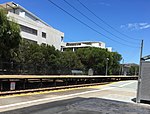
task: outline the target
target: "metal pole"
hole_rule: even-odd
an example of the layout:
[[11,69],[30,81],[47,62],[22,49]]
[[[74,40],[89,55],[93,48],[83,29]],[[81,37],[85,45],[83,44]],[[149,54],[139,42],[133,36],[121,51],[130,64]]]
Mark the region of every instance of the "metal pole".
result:
[[[105,76],[107,76],[107,62],[106,62],[106,72],[105,72]],[[106,60],[107,61],[107,60]]]
[[140,56],[140,63],[139,70],[138,83],[137,92],[136,103],[139,103],[140,101],[140,95],[141,81],[141,69],[142,65],[142,61],[141,57],[142,59],[143,47],[143,39],[141,42]]
[[108,64],[108,62],[109,58],[106,58],[106,69],[105,76],[107,76]]
[[124,58],[122,61],[122,73],[120,74],[124,75]]
[[134,74],[136,77],[136,72],[137,70],[135,65],[135,69],[133,70],[135,70],[135,74]]

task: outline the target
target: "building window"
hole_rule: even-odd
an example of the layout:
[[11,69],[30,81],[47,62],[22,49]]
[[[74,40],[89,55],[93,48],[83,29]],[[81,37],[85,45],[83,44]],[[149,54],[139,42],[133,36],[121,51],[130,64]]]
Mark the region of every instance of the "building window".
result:
[[64,38],[63,37],[62,35],[61,37],[61,42],[62,42]]
[[21,31],[29,33],[35,35],[37,35],[37,30],[34,29],[23,25],[20,25]]
[[93,44],[90,42],[86,42],[82,44],[91,45]]
[[67,43],[66,46],[77,46],[81,45],[81,43]]
[[42,37],[45,38],[46,38],[46,33],[44,32],[42,32]]

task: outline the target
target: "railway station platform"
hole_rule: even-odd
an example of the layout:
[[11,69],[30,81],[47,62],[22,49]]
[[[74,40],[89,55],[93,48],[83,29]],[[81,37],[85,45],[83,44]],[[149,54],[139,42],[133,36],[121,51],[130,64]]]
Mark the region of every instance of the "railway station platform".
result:
[[86,84],[97,83],[108,82],[112,82],[122,80],[136,80],[139,78],[136,76],[125,76],[119,75],[113,76],[115,75],[105,76],[101,76],[96,75],[92,76],[84,75],[0,75],[0,92],[2,91],[6,91],[23,90],[29,89],[44,88],[48,87],[65,86],[71,85]]
[[1,97],[0,100],[0,113],[3,114],[15,114],[150,114],[150,105],[148,104],[141,104],[143,103],[136,104],[135,102],[137,85],[137,81],[135,80],[131,80],[127,81],[123,81],[115,82],[105,85],[97,86],[93,86],[80,88],[76,88],[64,90],[59,90],[51,92],[36,93],[30,94]]

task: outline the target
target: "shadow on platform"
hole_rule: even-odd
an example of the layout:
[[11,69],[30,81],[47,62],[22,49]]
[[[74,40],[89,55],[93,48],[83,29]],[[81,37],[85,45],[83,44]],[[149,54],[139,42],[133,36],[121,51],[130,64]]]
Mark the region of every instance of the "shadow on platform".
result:
[[76,97],[78,98],[67,99],[69,100],[64,100],[53,102],[37,105],[32,106],[19,109],[3,112],[0,113],[1,114],[150,114],[150,107],[148,106],[143,106],[132,103],[130,103],[118,101],[111,100],[98,98],[86,98]]

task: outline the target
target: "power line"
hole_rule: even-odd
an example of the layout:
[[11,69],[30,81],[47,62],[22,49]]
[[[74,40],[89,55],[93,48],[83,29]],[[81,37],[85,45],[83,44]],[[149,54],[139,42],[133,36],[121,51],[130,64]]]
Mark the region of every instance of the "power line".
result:
[[[100,25],[95,22],[87,16],[77,9],[77,8],[76,8],[68,2],[66,0],[63,0],[66,3],[71,7],[78,12],[83,16],[88,19],[87,19],[99,27],[98,27],[107,32],[113,36],[126,42],[131,43],[133,44],[133,42],[129,42],[128,40],[126,40],[110,32],[110,31],[109,31],[99,25]],[[135,43],[134,44],[135,44]]]
[[71,14],[56,4],[50,0],[48,0],[48,1],[58,8],[60,9],[67,14],[76,20],[90,29],[99,34],[105,37],[110,40],[118,43],[129,47],[136,48],[140,48],[138,47],[137,47],[125,44],[116,40],[112,39],[101,33],[95,29],[91,27],[87,24],[82,21]]
[[134,48],[140,48],[138,47],[137,47],[125,44],[116,40],[112,39],[101,33],[95,29],[91,27],[87,24],[77,18],[62,8],[50,0],[47,0],[58,8],[62,10],[63,11],[76,20],[87,27],[99,34],[105,37],[110,40],[118,43],[124,45]]
[[79,1],[81,0],[77,0],[81,5],[91,13],[101,21],[115,31],[124,36],[127,38],[134,40],[137,40],[135,41],[139,40],[140,42],[140,39],[133,38],[123,33],[122,33],[110,25],[101,18],[98,16],[85,5],[81,2]]

